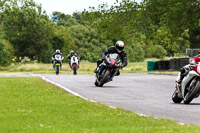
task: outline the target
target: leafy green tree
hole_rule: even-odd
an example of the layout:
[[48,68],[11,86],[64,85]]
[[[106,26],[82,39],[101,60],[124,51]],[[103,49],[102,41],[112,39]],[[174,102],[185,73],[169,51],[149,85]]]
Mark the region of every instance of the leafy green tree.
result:
[[196,0],[178,0],[174,1],[158,0],[144,0],[144,8],[145,12],[144,16],[149,17],[154,26],[155,25],[159,26],[164,26],[168,28],[172,34],[174,39],[175,38],[180,38],[183,33],[187,30],[189,35],[189,38],[188,38],[192,48],[196,47],[200,47],[199,41],[200,29],[199,24],[200,14],[198,13],[200,9],[200,1]]
[[53,12],[52,16],[51,17],[52,21],[56,23],[57,25],[66,26],[64,27],[69,27],[75,25],[79,24],[78,23],[74,17],[70,15],[67,15],[63,13],[59,12]]
[[[36,59],[39,61],[44,62],[48,62],[50,61],[51,53],[50,54],[51,49],[51,45],[49,42],[50,39],[53,31],[52,28],[53,23],[49,20],[48,16],[43,12],[41,6],[36,4],[36,3],[31,0],[26,0],[22,1],[18,0],[10,0],[9,2],[5,4],[3,9],[1,19],[2,17],[3,28],[5,32],[5,38],[10,41],[13,46],[15,50],[15,54],[18,58],[26,56],[32,59]],[[46,58],[48,57],[49,59]]]
[[0,66],[7,66],[11,64],[12,63],[13,55],[13,49],[10,43],[7,41],[1,38],[0,39]]
[[110,41],[106,39],[103,38],[100,33],[97,32],[97,30],[88,26],[80,25],[76,25],[72,26],[68,29],[70,30],[74,41],[77,48],[78,49],[74,49],[80,56],[81,60],[87,60],[92,62],[96,62],[100,57],[100,53],[108,47],[113,45],[112,41]]
[[52,47],[54,50],[59,49],[60,49],[64,56],[67,56],[72,49],[76,49],[76,47],[73,39],[72,38],[70,31],[65,27],[64,26],[60,26],[54,25],[53,28],[54,28],[54,32],[51,40]]

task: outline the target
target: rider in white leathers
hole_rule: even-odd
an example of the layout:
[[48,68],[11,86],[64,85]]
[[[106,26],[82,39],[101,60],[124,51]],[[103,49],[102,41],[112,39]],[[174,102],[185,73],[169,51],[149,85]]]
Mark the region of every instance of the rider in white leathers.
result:
[[[62,60],[63,62],[64,58],[62,54],[58,48],[53,54],[52,56],[52,60],[53,68],[55,67],[55,63],[54,65],[53,62],[55,59],[55,55],[59,54],[60,56],[61,54]],[[62,70],[62,62],[60,65],[60,66]]]
[[176,80],[176,81],[180,87],[180,83],[181,84],[183,79],[190,71],[194,69],[195,64],[199,62],[195,62],[194,58],[200,58],[200,54],[199,54],[195,56],[194,57],[189,59],[189,64],[184,66],[185,67],[181,68]]

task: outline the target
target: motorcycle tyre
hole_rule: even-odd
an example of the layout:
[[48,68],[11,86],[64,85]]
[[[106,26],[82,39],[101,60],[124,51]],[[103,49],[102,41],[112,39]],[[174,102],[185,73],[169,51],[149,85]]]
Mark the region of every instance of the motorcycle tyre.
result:
[[178,98],[178,94],[177,90],[175,90],[172,96],[172,101],[175,103],[181,103],[183,99],[179,97]]
[[110,76],[110,71],[107,70],[101,79],[100,84],[99,82],[99,87],[103,87],[103,86],[106,82],[108,78],[109,74]]
[[75,70],[77,70],[75,65],[74,67],[73,65],[73,74],[76,75],[77,73],[77,71]]
[[56,68],[56,75],[60,74],[59,73],[59,65],[57,65]]
[[[189,95],[188,92],[184,98],[184,104],[189,104],[200,91],[200,80],[199,78],[193,90],[192,89],[192,93],[191,91]],[[186,99],[186,97],[187,97],[187,98]]]
[[99,85],[97,81],[97,79],[94,84],[95,84],[96,87],[100,86]]

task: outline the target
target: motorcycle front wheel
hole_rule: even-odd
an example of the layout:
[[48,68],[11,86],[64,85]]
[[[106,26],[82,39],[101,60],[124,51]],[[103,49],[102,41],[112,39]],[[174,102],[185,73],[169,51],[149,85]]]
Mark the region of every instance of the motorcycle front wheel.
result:
[[199,78],[196,82],[196,85],[188,91],[184,98],[184,104],[189,104],[193,99],[200,91],[200,80]]
[[59,73],[59,65],[57,65],[56,68],[56,75],[60,74]]
[[107,70],[101,79],[100,84],[99,82],[99,87],[102,87],[104,85],[108,78],[110,74],[110,71]]
[[73,67],[73,74],[76,75],[77,73],[77,69],[75,65]]
[[94,85],[98,87],[99,85],[97,81],[97,79],[94,84],[96,84]]
[[172,96],[172,101],[175,103],[181,103],[181,102],[183,99],[179,97],[178,96],[178,92],[179,91],[175,90]]

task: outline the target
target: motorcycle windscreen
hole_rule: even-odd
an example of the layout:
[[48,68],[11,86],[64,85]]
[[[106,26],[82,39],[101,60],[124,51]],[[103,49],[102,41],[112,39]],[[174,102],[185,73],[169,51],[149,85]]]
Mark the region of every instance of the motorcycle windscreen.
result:
[[110,54],[109,57],[109,61],[112,62],[113,60],[117,61],[121,60],[119,58],[119,55],[117,54]]

